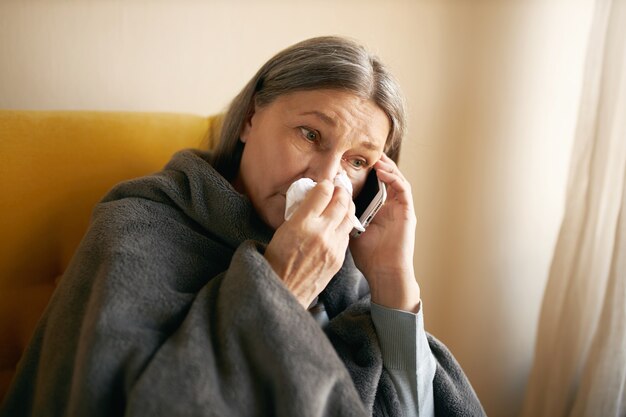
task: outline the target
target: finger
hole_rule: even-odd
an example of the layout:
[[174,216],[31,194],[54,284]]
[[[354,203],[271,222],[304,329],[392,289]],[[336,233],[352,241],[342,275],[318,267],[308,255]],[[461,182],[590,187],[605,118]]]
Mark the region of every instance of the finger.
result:
[[375,165],[377,172],[381,169],[394,174],[401,178],[403,181],[407,181],[395,162],[385,154],[383,154],[380,159]]
[[379,179],[386,184],[390,197],[404,204],[412,204],[412,195],[409,182],[404,179],[396,172],[390,172],[383,169],[378,169],[377,174]]
[[349,234],[355,226],[354,223],[355,207],[354,203],[350,200],[350,206],[347,214],[346,214],[336,230],[340,234]]
[[349,213],[351,200],[350,194],[342,187],[335,187],[333,196],[330,202],[324,211],[322,216],[328,219],[335,228],[342,222],[344,217]]
[[[401,187],[405,190],[410,190],[410,185],[408,181],[404,176],[400,170],[395,162],[385,154],[383,153],[380,160],[374,165],[378,175],[378,173],[387,173],[391,174],[394,178],[390,180],[389,185],[393,184],[397,180],[401,181],[396,183],[396,188],[399,192]],[[404,183],[403,186],[399,183]]]
[[323,180],[307,193],[300,206],[295,212],[293,216],[294,220],[300,220],[309,215],[320,216],[324,211],[332,199],[334,191],[334,186],[332,182],[328,180]]

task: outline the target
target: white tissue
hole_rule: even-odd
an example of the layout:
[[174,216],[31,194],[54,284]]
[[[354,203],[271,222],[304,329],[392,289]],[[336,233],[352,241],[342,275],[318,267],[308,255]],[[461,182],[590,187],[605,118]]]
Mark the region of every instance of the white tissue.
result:
[[[293,183],[289,188],[286,194],[286,199],[285,220],[289,220],[300,205],[305,196],[311,189],[315,187],[316,182],[309,178],[301,178]],[[345,189],[351,196],[353,191],[351,182],[344,171],[338,173],[334,179],[334,184]],[[361,232],[365,230],[359,220],[356,216],[352,216],[352,221],[354,228]]]
[[289,188],[286,194],[285,220],[289,220],[293,214],[300,205],[305,196],[316,184],[312,179],[308,178],[301,178],[293,183]]

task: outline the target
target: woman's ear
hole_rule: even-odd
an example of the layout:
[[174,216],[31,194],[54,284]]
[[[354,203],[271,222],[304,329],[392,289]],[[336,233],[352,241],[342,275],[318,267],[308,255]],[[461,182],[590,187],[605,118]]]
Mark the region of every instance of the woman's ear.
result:
[[245,119],[241,134],[240,135],[240,142],[245,143],[246,143],[252,127],[252,120],[255,113],[255,107],[256,106],[252,105],[249,110],[247,115]]

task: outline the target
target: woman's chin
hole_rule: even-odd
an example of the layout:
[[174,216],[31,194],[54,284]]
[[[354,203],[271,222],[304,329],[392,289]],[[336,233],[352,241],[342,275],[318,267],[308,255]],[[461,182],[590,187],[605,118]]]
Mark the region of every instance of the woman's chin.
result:
[[285,221],[284,216],[284,209],[282,210],[275,210],[271,212],[267,212],[262,214],[262,219],[268,226],[274,230],[278,229]]
[[282,211],[280,214],[275,216],[272,223],[269,225],[274,229],[276,229],[282,225],[285,221],[284,215]]
[[276,196],[280,198],[269,199],[264,202],[264,206],[258,205],[256,207],[257,212],[264,223],[274,230],[281,226],[285,221],[284,217],[285,209],[285,200],[284,196]]

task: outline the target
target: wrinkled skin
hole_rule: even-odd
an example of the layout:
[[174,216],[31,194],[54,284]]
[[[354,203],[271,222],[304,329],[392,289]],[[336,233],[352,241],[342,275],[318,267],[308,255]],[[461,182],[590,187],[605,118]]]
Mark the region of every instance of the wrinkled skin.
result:
[[[262,219],[276,231],[265,252],[265,258],[305,309],[325,287],[343,264],[346,248],[350,246],[356,265],[368,280],[373,302],[391,308],[415,312],[419,309],[420,291],[413,270],[413,254],[416,223],[410,185],[393,161],[382,152],[391,126],[387,116],[375,103],[347,92],[332,90],[316,90],[291,93],[279,97],[270,104],[255,109],[242,130],[241,141],[245,143],[239,174],[234,182],[235,188],[248,196]],[[344,170],[352,183],[355,195],[360,191],[371,168],[376,170],[379,178],[387,185],[388,200],[362,235],[351,240],[348,235],[352,229],[351,217],[355,210],[352,198],[343,188],[333,187],[332,180],[340,170]],[[310,178],[319,183],[306,197],[289,221],[284,220],[286,191],[293,182],[304,177]]]

